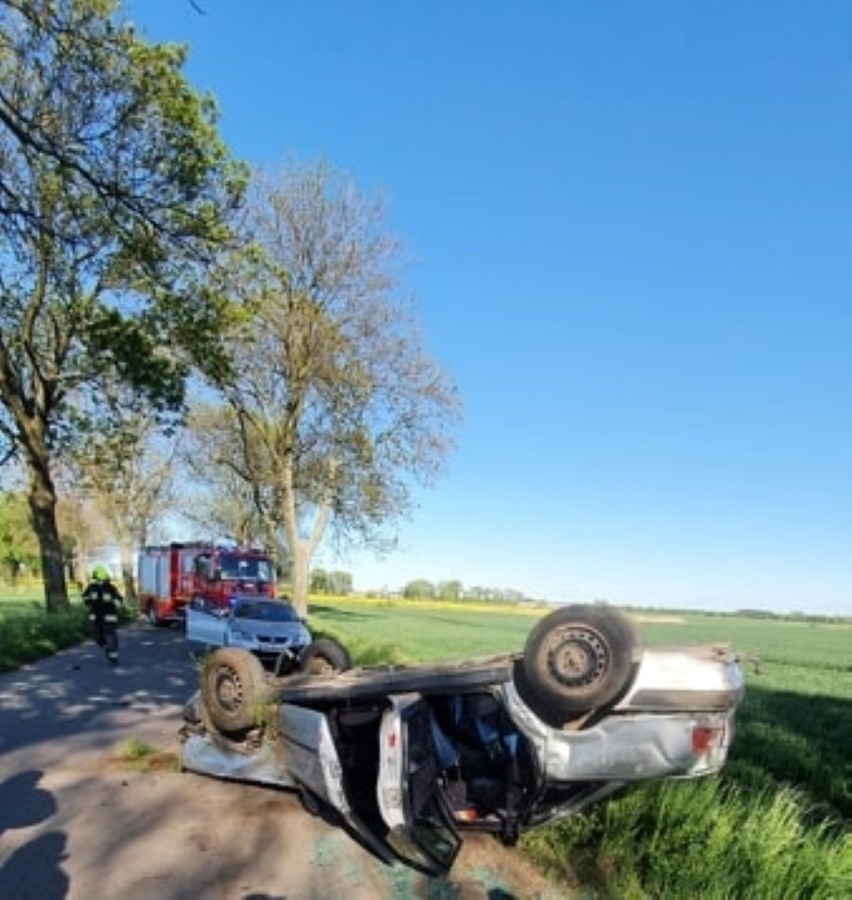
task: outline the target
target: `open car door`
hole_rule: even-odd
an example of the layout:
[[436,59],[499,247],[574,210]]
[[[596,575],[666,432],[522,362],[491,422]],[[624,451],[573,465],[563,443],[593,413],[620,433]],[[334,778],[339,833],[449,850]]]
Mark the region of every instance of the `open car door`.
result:
[[430,708],[417,693],[392,697],[392,707],[384,714],[380,735],[379,807],[388,830],[385,840],[397,856],[408,865],[433,876],[443,875],[450,869],[460,848],[461,840],[455,827],[443,791],[443,773],[446,765],[438,758],[436,727]]
[[229,617],[226,611],[218,610],[214,613],[205,609],[202,601],[194,598],[186,607],[186,639],[191,642],[216,647],[225,646],[225,635],[229,622]]

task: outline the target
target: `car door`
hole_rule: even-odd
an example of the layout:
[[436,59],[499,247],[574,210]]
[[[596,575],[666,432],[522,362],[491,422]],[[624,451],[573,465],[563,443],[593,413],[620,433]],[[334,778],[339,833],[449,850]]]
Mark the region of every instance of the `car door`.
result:
[[202,603],[193,600],[186,608],[186,639],[191,642],[217,647],[225,645],[225,634],[229,621],[229,615],[217,615],[205,610]]
[[[381,709],[373,711],[342,710],[323,712],[283,702],[279,711],[279,739],[289,775],[309,793],[302,800],[309,809],[313,804],[332,808],[340,823],[355,840],[385,863],[401,862],[433,877],[447,873],[461,845],[438,785],[439,767],[434,754],[431,713],[418,694],[387,698]],[[348,728],[361,730],[366,739],[359,741],[360,749],[353,754],[341,732],[343,716],[349,718]],[[351,716],[362,719],[357,725]]]
[[397,856],[384,840],[385,828],[378,815],[378,806],[375,800],[375,782],[369,785],[369,765],[364,772],[347,766],[341,758],[328,713],[283,702],[279,708],[278,735],[280,758],[284,760],[288,774],[300,788],[303,805],[310,811],[325,817],[331,812],[336,823],[364,848],[386,864],[395,863]]
[[388,830],[385,839],[399,858],[411,866],[434,876],[444,874],[450,869],[461,846],[461,841],[444,797],[441,783],[443,766],[438,760],[435,735],[436,727],[430,707],[418,694],[391,696],[391,707],[383,717],[380,736],[379,806]]

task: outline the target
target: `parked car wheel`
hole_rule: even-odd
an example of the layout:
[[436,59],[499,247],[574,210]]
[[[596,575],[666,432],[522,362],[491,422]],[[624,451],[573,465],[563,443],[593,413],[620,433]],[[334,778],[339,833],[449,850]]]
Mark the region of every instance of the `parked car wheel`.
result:
[[525,645],[523,659],[523,678],[519,690],[533,709],[549,724],[561,724],[578,714],[602,707],[612,702],[626,690],[632,677],[641,647],[641,639],[635,623],[620,610],[606,607],[572,606],[558,609],[541,619],[531,631]]
[[255,655],[247,651],[234,648],[216,648],[206,661],[201,683],[202,698],[215,728],[225,733],[242,732],[257,724],[258,707],[268,699],[268,691],[263,667]]
[[298,668],[301,673],[320,675],[326,675],[344,671],[352,668],[352,659],[344,646],[334,639],[325,637],[312,641],[302,652],[299,657]]

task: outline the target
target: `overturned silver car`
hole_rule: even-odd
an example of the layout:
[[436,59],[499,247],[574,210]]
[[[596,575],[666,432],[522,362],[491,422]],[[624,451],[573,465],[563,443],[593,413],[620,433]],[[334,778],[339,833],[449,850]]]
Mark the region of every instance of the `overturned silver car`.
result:
[[696,777],[715,773],[723,766],[733,734],[734,712],[745,690],[742,672],[731,647],[721,645],[644,648],[633,620],[615,608],[575,605],[555,610],[533,626],[521,653],[455,663],[351,669],[347,652],[333,640],[322,638],[307,647],[296,674],[271,678],[252,654],[230,648],[213,651],[203,668],[200,690],[185,707],[181,765],[188,771],[297,790],[306,809],[344,828],[355,840],[386,863],[402,862],[434,876],[452,866],[465,830],[489,831],[507,844],[514,844],[522,830],[573,813],[627,786],[652,779]]

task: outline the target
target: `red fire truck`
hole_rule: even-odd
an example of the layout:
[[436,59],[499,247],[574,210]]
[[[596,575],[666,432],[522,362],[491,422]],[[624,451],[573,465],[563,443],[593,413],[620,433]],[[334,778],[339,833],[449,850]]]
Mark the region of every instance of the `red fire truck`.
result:
[[166,545],[144,547],[140,552],[138,560],[138,592],[141,611],[153,625],[165,625],[184,617],[186,603],[200,597],[207,607],[227,607],[229,598],[236,595],[275,596],[275,574],[272,559],[261,550],[240,548],[236,546],[199,542],[183,543],[173,542]]

